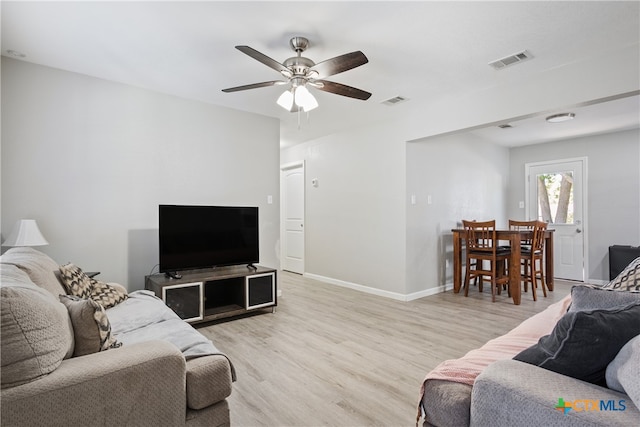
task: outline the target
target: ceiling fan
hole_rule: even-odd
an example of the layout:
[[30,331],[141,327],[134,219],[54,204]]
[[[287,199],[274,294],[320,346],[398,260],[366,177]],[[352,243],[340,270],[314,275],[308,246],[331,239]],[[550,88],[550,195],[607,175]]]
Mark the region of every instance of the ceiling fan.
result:
[[323,91],[356,99],[366,100],[370,97],[371,93],[343,84],[325,80],[326,78],[363,65],[369,61],[361,51],[356,51],[342,55],[317,63],[301,55],[307,48],[309,44],[308,39],[301,37],[293,37],[290,41],[291,48],[296,52],[297,56],[291,57],[280,63],[248,46],[235,46],[238,50],[281,73],[286,80],[275,80],[223,89],[226,93],[271,86],[289,84],[290,86],[278,99],[278,104],[291,112],[310,111],[318,106],[317,102],[307,88],[309,86]]

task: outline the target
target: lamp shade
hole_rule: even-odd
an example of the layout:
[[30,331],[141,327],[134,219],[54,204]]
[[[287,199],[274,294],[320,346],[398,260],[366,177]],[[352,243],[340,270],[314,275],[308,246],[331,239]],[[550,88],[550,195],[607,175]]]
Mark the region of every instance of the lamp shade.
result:
[[31,246],[43,246],[49,244],[47,240],[43,237],[35,220],[29,219],[23,219],[18,221],[17,221],[9,236],[2,244],[2,246],[12,247]]

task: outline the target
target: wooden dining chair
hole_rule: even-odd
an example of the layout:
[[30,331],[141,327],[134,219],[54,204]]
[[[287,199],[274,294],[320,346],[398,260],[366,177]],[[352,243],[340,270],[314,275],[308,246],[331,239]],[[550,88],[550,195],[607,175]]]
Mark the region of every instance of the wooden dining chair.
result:
[[547,223],[540,221],[533,221],[534,225],[531,235],[531,242],[530,247],[521,249],[521,259],[523,268],[522,279],[524,282],[524,290],[527,291],[527,285],[531,283],[531,289],[534,301],[537,301],[537,283],[539,279],[544,296],[547,297],[547,293],[543,265],[544,242]]
[[[532,244],[533,236],[533,232],[537,222],[536,220],[531,221],[527,221],[513,220],[509,219],[509,229],[519,231],[527,231],[532,233],[529,236],[521,239],[521,250],[530,250]],[[523,259],[521,255],[521,263],[524,271],[526,272],[528,269],[528,256]],[[528,290],[528,283],[530,282],[524,281],[524,291],[527,292]]]
[[[479,279],[481,284],[485,279],[485,276],[489,276],[491,285],[492,301],[495,302],[495,295],[501,293],[501,286],[508,284],[509,277],[506,273],[506,263],[510,255],[510,250],[499,247],[496,237],[495,220],[479,222],[463,220],[463,225],[465,230],[466,244],[466,267],[464,284],[465,292],[465,296],[468,296],[469,285],[471,280]],[[484,269],[484,261],[488,261],[489,265],[488,269]]]
[[[509,220],[509,229],[514,230],[531,232],[526,237],[521,238],[521,255],[522,279],[524,283],[524,291],[528,292],[528,285],[532,284],[532,288],[533,299],[537,301],[537,294],[534,285],[540,280],[544,295],[546,298],[546,286],[544,276],[544,271],[542,267],[544,246],[544,234],[547,224],[538,220],[526,221]],[[538,241],[535,240],[538,236]]]
[[[509,229],[519,231],[526,231],[533,232],[536,225],[537,221],[527,221],[509,220]],[[532,244],[532,234],[531,236],[521,239],[521,249],[530,249]]]

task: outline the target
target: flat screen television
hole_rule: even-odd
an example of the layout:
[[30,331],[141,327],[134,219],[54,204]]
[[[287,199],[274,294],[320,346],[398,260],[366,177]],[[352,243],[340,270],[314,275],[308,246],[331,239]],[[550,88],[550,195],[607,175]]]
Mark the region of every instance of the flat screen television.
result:
[[179,271],[230,265],[251,264],[259,262],[258,207],[202,206],[174,205],[159,205],[159,269],[161,273],[170,273]]

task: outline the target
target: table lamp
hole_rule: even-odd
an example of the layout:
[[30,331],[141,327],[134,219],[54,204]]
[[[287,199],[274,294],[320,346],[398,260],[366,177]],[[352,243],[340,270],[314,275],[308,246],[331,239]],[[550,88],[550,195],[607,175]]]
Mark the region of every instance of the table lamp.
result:
[[48,245],[48,241],[43,236],[35,220],[31,219],[23,219],[18,221],[17,221],[9,236],[2,244],[2,246],[13,247],[36,246],[41,246]]

